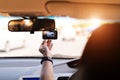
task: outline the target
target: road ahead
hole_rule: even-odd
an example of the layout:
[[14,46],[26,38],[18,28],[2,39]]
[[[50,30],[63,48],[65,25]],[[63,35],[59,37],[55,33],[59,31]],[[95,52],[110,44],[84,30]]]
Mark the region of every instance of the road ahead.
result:
[[[55,56],[55,54],[59,55],[58,54],[64,55],[73,56],[81,55],[84,48],[84,46],[87,40],[86,37],[81,36],[77,37],[76,38],[74,41],[63,41],[61,40],[61,36],[59,36],[58,40],[53,40],[53,47],[52,52]],[[29,37],[26,41],[26,46],[23,48],[16,49],[12,50],[9,52],[0,52],[0,57],[4,57],[17,56],[37,56],[41,55],[38,50],[40,45],[42,41],[41,37],[35,36],[33,37]]]

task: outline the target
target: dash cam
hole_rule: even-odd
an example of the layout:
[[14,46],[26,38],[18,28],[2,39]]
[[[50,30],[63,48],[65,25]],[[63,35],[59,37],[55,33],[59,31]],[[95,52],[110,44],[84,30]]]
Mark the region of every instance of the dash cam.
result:
[[43,39],[57,39],[58,32],[55,30],[53,31],[43,31],[42,34]]

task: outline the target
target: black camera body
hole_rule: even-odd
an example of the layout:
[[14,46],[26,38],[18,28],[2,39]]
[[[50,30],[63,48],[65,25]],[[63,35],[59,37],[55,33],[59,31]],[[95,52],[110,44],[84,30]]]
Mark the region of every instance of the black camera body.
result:
[[58,35],[57,37],[58,33],[56,30],[51,30],[53,31],[43,31],[42,34],[43,39],[57,39]]

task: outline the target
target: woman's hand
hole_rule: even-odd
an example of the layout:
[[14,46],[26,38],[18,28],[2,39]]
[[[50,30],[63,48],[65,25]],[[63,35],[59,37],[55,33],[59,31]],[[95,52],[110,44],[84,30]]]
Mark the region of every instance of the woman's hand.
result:
[[[44,61],[42,65],[41,76],[41,80],[54,80],[54,76],[53,67],[52,63],[49,61]],[[51,50],[53,45],[51,40],[44,40],[41,44],[39,50],[43,55],[43,57],[51,57],[52,58]]]
[[39,50],[43,55],[45,57],[52,57],[51,50],[53,45],[52,40],[44,40],[41,44]]

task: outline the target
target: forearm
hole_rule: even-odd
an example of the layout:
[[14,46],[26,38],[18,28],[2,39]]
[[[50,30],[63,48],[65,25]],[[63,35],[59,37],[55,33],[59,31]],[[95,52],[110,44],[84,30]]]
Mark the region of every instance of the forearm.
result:
[[53,63],[51,57],[52,59],[52,55],[50,51],[52,47],[52,45],[53,45],[51,40],[46,40],[48,41],[44,40],[41,45],[39,50],[43,55],[42,62],[41,60],[42,65],[41,76],[41,80],[54,80],[54,76],[53,67]]
[[42,63],[43,67],[42,65],[42,69],[41,72],[42,70],[41,75],[41,80],[54,80],[54,75],[52,62],[48,61],[45,61]]

